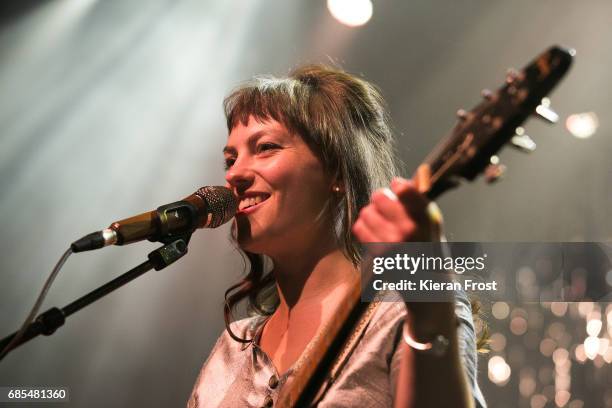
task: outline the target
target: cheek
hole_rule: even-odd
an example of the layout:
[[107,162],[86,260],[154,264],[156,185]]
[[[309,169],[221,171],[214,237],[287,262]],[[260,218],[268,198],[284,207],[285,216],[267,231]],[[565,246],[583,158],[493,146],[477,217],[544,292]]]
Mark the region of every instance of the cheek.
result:
[[303,212],[304,215],[309,217],[318,216],[322,210],[330,196],[327,186],[326,180],[318,174],[314,172],[310,174],[306,173],[294,180],[293,187],[287,199],[290,200],[293,206]]
[[330,187],[331,183],[324,172],[321,164],[316,158],[312,157],[305,158],[297,155],[287,156],[270,164],[265,170],[265,177],[272,188],[279,193],[277,197],[279,206],[285,210],[289,211],[295,216],[297,211],[302,211],[309,210],[308,213],[319,210],[330,195]]
[[327,182],[327,178],[322,165],[316,158],[312,157],[304,158],[296,154],[285,160],[277,163],[271,168],[271,172],[278,181],[286,183],[288,185],[299,185],[305,187],[313,191],[321,191]]

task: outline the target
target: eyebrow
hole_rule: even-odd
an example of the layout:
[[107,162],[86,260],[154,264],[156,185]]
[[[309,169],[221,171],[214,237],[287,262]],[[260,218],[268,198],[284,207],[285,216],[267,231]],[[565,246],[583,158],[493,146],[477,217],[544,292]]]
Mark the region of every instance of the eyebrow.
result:
[[[247,141],[247,143],[251,143],[267,134],[282,134],[286,132],[282,131],[268,129],[262,129],[248,136]],[[237,151],[235,147],[226,145],[223,149],[223,153],[226,154],[236,154]]]
[[236,153],[236,149],[232,147],[228,146],[225,146],[223,149],[223,153],[226,154],[234,154]]

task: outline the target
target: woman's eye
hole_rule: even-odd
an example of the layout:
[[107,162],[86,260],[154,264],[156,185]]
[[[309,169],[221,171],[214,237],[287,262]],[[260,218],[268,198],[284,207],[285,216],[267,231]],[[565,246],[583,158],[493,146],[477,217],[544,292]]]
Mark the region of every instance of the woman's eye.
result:
[[227,170],[234,164],[235,160],[235,158],[227,158],[226,157],[224,165],[226,171]]
[[257,152],[260,152],[272,150],[279,148],[280,146],[276,144],[272,143],[262,143],[257,146]]

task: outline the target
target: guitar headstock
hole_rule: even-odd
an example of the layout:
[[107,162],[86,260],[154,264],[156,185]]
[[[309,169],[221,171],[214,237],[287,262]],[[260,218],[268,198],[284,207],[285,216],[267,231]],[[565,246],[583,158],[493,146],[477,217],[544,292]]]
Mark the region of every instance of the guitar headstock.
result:
[[548,121],[554,123],[558,117],[548,106],[546,96],[554,88],[569,69],[575,52],[554,46],[540,55],[520,71],[509,70],[504,85],[494,92],[484,90],[482,94],[484,100],[469,112],[460,110],[458,114],[459,120],[449,136],[438,145],[426,159],[424,163],[430,165],[431,175],[431,187],[427,194],[430,199],[434,199],[447,190],[454,187],[462,180],[472,180],[491,166],[491,158],[507,143],[511,142],[522,150],[529,151],[534,149],[535,145],[527,135],[523,134],[520,125],[532,114],[536,114]]

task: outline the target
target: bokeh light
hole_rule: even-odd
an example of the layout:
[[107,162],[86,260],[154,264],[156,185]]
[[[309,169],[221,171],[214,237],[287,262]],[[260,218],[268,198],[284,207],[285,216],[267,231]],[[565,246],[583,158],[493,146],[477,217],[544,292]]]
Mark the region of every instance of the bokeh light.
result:
[[540,342],[539,351],[545,356],[550,357],[557,346],[556,342],[552,339],[548,338],[544,339]]
[[565,390],[561,390],[556,392],[555,398],[555,402],[558,407],[562,407],[566,405],[568,403],[571,396],[569,392]]
[[569,354],[567,350],[562,348],[557,348],[552,354],[552,358],[556,365],[561,365],[568,361]]
[[583,344],[580,344],[576,346],[575,353],[575,357],[578,362],[583,363],[587,360],[587,356],[585,352],[585,349]]
[[492,306],[491,311],[493,316],[497,319],[502,320],[508,317],[510,310],[509,305],[505,302],[495,302]]
[[369,21],[373,13],[373,6],[371,0],[327,0],[327,6],[333,17],[343,24],[351,27],[355,27],[363,25]]
[[594,304],[593,302],[579,302],[578,305],[578,310],[581,316],[585,317],[593,310]]
[[535,392],[537,384],[534,373],[533,369],[529,368],[525,368],[527,369],[522,369],[520,373],[519,390],[522,396],[526,398],[531,396]]
[[531,408],[544,408],[548,400],[545,395],[539,394],[535,394],[530,400],[530,404]]
[[593,336],[588,336],[584,341],[584,350],[587,357],[592,360],[596,357],[599,351],[599,340],[598,338]]
[[527,321],[522,317],[519,316],[512,318],[510,325],[510,329],[514,335],[522,335],[526,332],[527,328]]
[[490,380],[496,384],[500,386],[505,385],[508,381],[510,377],[511,373],[511,369],[502,356],[494,356],[489,359],[488,366],[488,375]]
[[[494,330],[490,337],[490,350],[495,354],[489,359],[488,376],[491,382],[499,387],[515,387],[522,401],[522,406],[545,407],[585,407],[585,396],[576,390],[582,389],[582,379],[576,380],[584,375],[594,376],[591,381],[598,383],[605,382],[612,362],[612,350],[609,330],[612,325],[612,305],[588,300],[581,302],[541,302],[537,305],[529,304],[516,305],[499,301],[492,304],[490,325]],[[528,280],[531,271],[524,268],[522,273]],[[512,371],[518,374],[515,378],[511,375]],[[535,290],[540,290],[536,282]]]
[[592,319],[587,322],[586,330],[590,337],[591,336],[598,336],[600,332],[602,327],[602,323],[601,320],[596,319]]
[[556,316],[561,317],[565,315],[567,311],[568,307],[568,306],[567,302],[552,302],[550,305],[550,309],[552,313]]
[[593,112],[587,112],[585,113],[573,114],[569,116],[566,120],[566,128],[571,134],[577,138],[583,139],[591,137],[597,130],[599,125],[599,121],[597,115]]

